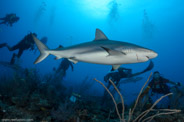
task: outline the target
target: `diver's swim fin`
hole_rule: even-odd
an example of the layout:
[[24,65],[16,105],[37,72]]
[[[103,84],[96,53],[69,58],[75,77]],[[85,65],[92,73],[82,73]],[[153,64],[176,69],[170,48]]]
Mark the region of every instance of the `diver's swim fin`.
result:
[[144,70],[143,71],[132,74],[131,77],[133,77],[144,73],[153,69],[154,65],[154,64],[150,59],[150,62],[147,68]]
[[154,64],[151,59],[150,62],[148,66],[145,70],[142,71],[142,73],[152,70],[154,66]]

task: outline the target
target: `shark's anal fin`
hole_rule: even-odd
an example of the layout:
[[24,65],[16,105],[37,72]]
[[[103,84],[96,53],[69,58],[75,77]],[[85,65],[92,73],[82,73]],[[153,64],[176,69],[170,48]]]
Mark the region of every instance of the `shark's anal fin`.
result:
[[112,65],[112,67],[111,71],[113,71],[119,68],[121,65]]
[[69,58],[67,59],[75,64],[79,62],[75,60],[75,57],[71,57]]
[[123,55],[121,54],[126,55],[126,53],[114,50],[101,46],[101,48],[102,48],[107,52],[108,52],[109,55],[107,56],[116,55]]
[[107,36],[99,29],[96,29],[95,38],[94,42],[95,41],[102,40],[108,40]]

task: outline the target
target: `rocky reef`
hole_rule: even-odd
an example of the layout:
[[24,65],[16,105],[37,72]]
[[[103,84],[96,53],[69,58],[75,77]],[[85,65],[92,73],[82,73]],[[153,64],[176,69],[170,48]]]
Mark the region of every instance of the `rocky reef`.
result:
[[[84,78],[83,85],[78,89],[79,93],[74,93],[71,89],[64,86],[62,80],[62,74],[57,77],[53,74],[49,74],[42,76],[39,73],[36,69],[25,69],[24,73],[14,73],[13,77],[8,77],[4,76],[0,78],[0,117],[2,121],[9,121],[14,119],[21,121],[48,121],[48,122],[52,121],[65,122],[90,122],[88,121],[95,122],[101,122],[106,121],[113,122],[120,121],[118,117],[114,106],[111,99],[108,101],[109,105],[102,105],[101,103],[102,97],[90,95],[87,95],[80,90],[81,88],[84,92],[85,88],[89,89],[92,85],[92,81],[88,77]],[[184,112],[181,107],[182,112],[170,115],[163,115],[156,117],[151,121],[155,122],[161,122],[165,121],[170,122],[180,122],[184,121]],[[129,109],[125,109],[125,121],[128,117],[129,113]],[[121,104],[117,104],[121,115],[122,111],[121,112],[122,107]],[[136,113],[139,113],[143,111],[143,109],[136,109]],[[126,108],[130,108],[131,106],[125,105]],[[88,81],[90,85],[89,85],[84,81]]]

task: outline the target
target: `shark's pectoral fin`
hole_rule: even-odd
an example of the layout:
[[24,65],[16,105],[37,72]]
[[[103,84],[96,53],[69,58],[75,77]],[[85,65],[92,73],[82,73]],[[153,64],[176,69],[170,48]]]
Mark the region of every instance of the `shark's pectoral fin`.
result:
[[112,65],[112,67],[111,71],[113,71],[119,68],[121,65]]
[[118,55],[123,55],[121,54],[126,55],[126,53],[115,50],[114,50],[101,46],[101,48],[103,48],[109,55],[107,56]]
[[94,42],[95,41],[102,40],[108,40],[108,39],[104,33],[99,29],[96,29],[95,38]]
[[79,62],[75,60],[75,57],[71,57],[69,58],[67,59],[75,64]]

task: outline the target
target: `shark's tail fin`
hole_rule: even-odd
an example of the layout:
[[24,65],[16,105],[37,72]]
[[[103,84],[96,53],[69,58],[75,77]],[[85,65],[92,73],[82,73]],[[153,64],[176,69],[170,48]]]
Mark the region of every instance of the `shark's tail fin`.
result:
[[40,52],[40,56],[38,57],[34,63],[35,64],[39,63],[40,62],[46,58],[49,54],[48,50],[49,52],[49,48],[45,45],[32,34],[33,39],[35,42]]

